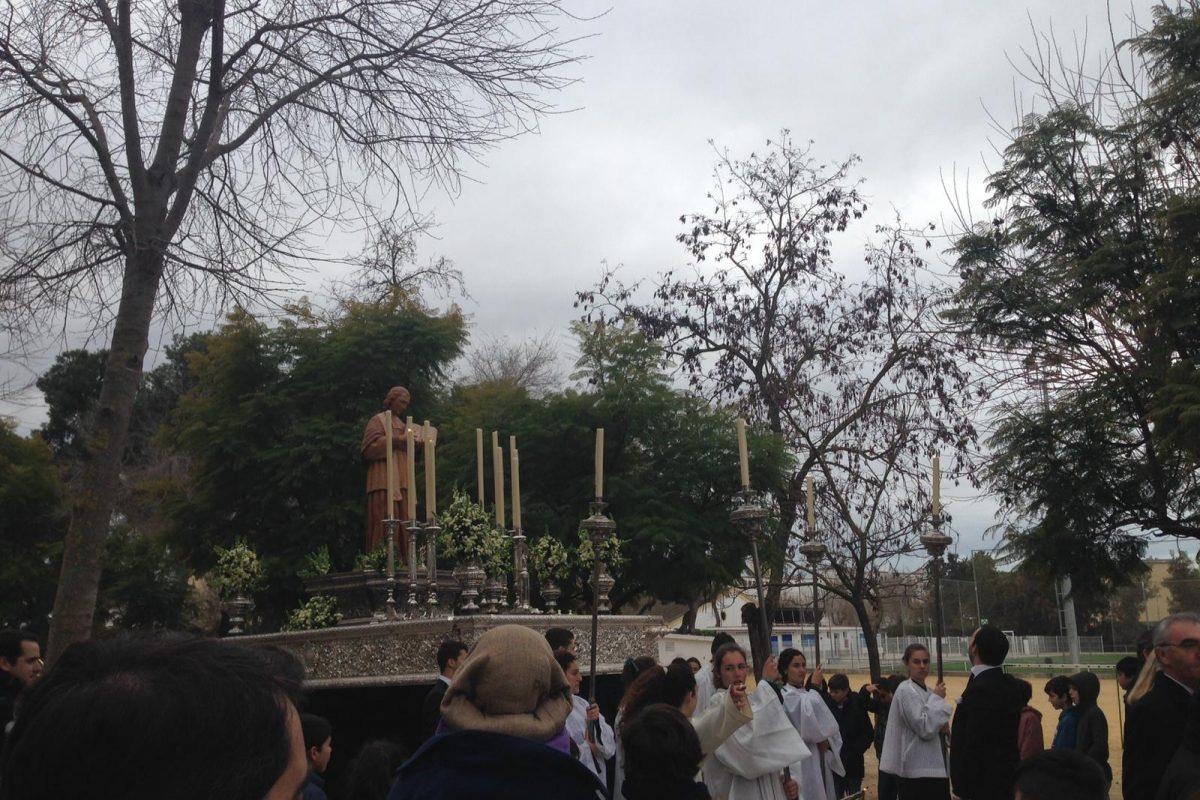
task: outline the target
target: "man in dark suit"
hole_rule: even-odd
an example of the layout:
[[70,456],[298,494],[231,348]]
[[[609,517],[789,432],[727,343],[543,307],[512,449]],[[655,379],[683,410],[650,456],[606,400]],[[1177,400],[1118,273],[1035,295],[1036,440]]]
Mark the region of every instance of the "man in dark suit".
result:
[[994,626],[984,625],[975,631],[969,642],[968,653],[972,664],[971,675],[954,715],[951,732],[950,771],[954,795],[965,800],[1005,800],[1012,797],[1016,768],[1019,762],[1018,741],[1019,716],[1024,704],[1018,682],[1000,668],[1010,647],[1005,634]]
[[427,740],[433,736],[441,717],[441,704],[447,688],[450,684],[456,671],[468,654],[466,645],[456,639],[442,642],[439,646],[436,657],[440,675],[438,680],[431,689],[424,700],[421,713],[422,741]]
[[1130,706],[1126,719],[1122,764],[1123,800],[1155,800],[1161,778],[1183,739],[1189,701],[1200,686],[1200,613],[1182,612],[1165,617],[1154,629],[1154,654],[1159,670],[1149,691]]

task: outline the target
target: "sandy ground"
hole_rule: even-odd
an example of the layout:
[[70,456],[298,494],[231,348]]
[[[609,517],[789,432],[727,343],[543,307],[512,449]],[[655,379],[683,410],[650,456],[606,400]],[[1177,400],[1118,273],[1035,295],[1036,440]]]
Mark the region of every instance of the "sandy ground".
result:
[[[1109,722],[1109,761],[1114,777],[1109,797],[1118,800],[1121,796],[1121,728],[1124,718],[1124,708],[1120,709],[1121,717],[1117,716],[1120,704],[1119,695],[1120,690],[1113,678],[1101,677],[1101,694],[1098,702]],[[1042,713],[1042,724],[1044,737],[1047,747],[1052,740],[1058,719],[1058,712],[1052,709],[1042,688],[1046,681],[1046,677],[1029,678],[1033,685],[1034,695],[1031,705]],[[873,746],[867,753],[865,789],[869,798],[874,798],[877,778],[877,761]],[[966,676],[946,676],[947,698],[952,702],[960,696],[966,685]],[[849,674],[851,685],[856,688],[870,681],[868,675]],[[1107,668],[1104,673],[1111,674]]]

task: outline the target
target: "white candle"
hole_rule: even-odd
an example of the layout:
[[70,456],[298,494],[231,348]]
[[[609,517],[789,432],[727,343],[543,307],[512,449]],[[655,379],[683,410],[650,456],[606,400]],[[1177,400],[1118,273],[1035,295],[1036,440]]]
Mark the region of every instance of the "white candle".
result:
[[416,504],[415,465],[415,451],[413,418],[409,416],[406,422],[406,451],[407,457],[406,478],[407,520],[416,521]]
[[497,445],[493,450],[494,487],[495,516],[497,525],[501,530],[505,529],[505,521],[504,472],[502,449]]
[[432,443],[431,426],[429,420],[425,420],[421,432],[423,444],[423,459],[425,468],[426,521],[432,522],[436,511],[433,499],[434,489],[434,476],[432,460],[433,447]]
[[604,455],[604,428],[596,429],[594,460],[595,497],[598,499],[603,497],[603,477]]
[[516,448],[512,447],[510,451],[510,462],[513,528],[518,531],[522,529],[520,491],[519,464],[519,454]]
[[477,486],[477,499],[482,508],[485,504],[484,452],[483,441],[483,432],[481,428],[476,428]]
[[932,515],[936,518],[940,516],[941,503],[940,498],[940,484],[941,480],[940,461],[940,455],[934,454],[932,462]]
[[742,488],[748,490],[750,486],[748,455],[748,447],[746,435],[746,423],[744,419],[738,418],[736,424],[740,466],[740,475]]

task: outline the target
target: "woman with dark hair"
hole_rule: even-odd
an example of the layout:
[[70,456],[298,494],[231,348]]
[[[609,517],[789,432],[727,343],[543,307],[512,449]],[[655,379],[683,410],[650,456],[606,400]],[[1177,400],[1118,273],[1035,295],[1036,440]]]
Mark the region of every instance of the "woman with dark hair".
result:
[[[753,720],[740,728],[712,753],[706,757],[702,767],[705,782],[713,798],[734,798],[751,797],[769,800],[795,800],[800,795],[797,780],[785,776],[785,769],[798,774],[801,761],[810,755],[809,750],[788,717],[779,696],[771,682],[780,678],[775,659],[772,655],[764,662],[761,680],[750,698]],[[717,650],[713,661],[715,690],[710,702],[710,707],[725,703],[730,693],[742,689],[749,674],[746,653],[738,644],[730,643]]]
[[1105,715],[1097,703],[1100,691],[1099,679],[1091,672],[1081,672],[1070,676],[1070,696],[1079,713],[1079,720],[1077,728],[1076,749],[1096,761],[1101,767],[1110,785],[1112,780],[1112,771],[1108,761],[1109,752],[1108,739],[1108,723]]
[[582,676],[575,653],[560,650],[554,656],[563,671],[571,690],[572,710],[566,722],[568,734],[577,746],[579,761],[598,777],[601,783],[607,786],[607,760],[615,755],[616,743],[613,729],[599,712],[599,708],[580,696]]
[[400,744],[386,739],[376,739],[365,742],[349,767],[344,793],[340,796],[347,800],[385,800],[399,768],[407,758],[408,753]]
[[1020,715],[1018,729],[1018,753],[1021,761],[1045,750],[1042,729],[1042,713],[1030,705],[1032,697],[1032,686],[1028,681],[1021,679],[1016,679],[1020,699],[1023,705]]
[[833,776],[846,774],[839,755],[842,745],[842,739],[837,721],[819,693],[805,687],[807,672],[805,654],[790,648],[782,651],[779,656],[778,669],[783,679],[782,698],[788,716],[813,755],[800,762],[800,771],[792,773],[800,785],[801,796],[806,800],[836,800]]
[[673,662],[665,668],[655,666],[644,671],[631,685],[621,703],[622,712],[618,720],[615,795],[620,800],[624,773],[623,732],[627,722],[642,710],[654,704],[666,704],[680,711],[685,718],[690,718],[703,753],[711,753],[718,747],[737,729],[751,720],[752,716],[744,691],[727,696],[725,703],[710,707],[697,715],[697,683],[689,665],[685,662]]
[[623,691],[627,691],[634,681],[646,670],[657,665],[657,661],[653,657],[647,656],[639,656],[635,658],[631,657],[625,660],[622,670],[622,687]]
[[899,800],[947,800],[950,796],[948,772],[940,735],[948,732],[951,708],[945,699],[946,687],[939,681],[931,691],[926,686],[930,665],[930,653],[923,644],[911,644],[906,649],[902,659],[909,677],[896,688],[890,708],[888,723],[880,764],[881,771],[897,776]]
[[684,714],[671,705],[660,703],[646,707],[631,715],[623,728],[622,736],[626,744],[626,774],[619,790],[627,800],[708,800],[710,796],[705,785],[695,780],[703,754],[694,729]]

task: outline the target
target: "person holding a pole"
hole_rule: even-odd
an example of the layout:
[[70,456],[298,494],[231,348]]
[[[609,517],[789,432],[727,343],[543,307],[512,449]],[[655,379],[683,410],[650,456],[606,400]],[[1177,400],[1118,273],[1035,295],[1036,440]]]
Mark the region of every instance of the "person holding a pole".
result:
[[911,644],[906,649],[902,659],[909,676],[895,691],[889,712],[888,725],[880,765],[881,770],[897,777],[899,800],[946,800],[950,797],[948,773],[940,736],[947,731],[952,709],[945,699],[946,687],[940,680],[931,690],[926,687],[931,661],[929,650],[923,644]]

